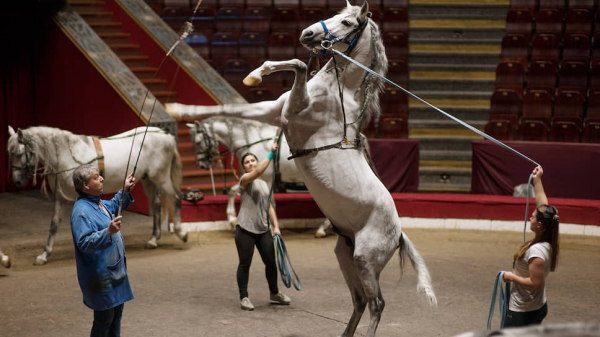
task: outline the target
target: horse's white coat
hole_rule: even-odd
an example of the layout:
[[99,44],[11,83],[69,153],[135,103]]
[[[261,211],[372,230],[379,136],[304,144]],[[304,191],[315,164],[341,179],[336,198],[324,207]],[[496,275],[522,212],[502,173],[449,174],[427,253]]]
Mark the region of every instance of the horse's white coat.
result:
[[[353,336],[367,304],[371,315],[367,336],[374,336],[384,307],[384,303],[378,281],[380,273],[399,247],[401,258],[405,252],[410,259],[418,275],[418,289],[423,291],[432,305],[437,303],[428,271],[424,262],[406,235],[402,233],[400,220],[392,197],[385,187],[368,166],[361,151],[354,149],[331,149],[295,159],[296,166],[304,177],[305,184],[325,215],[330,219],[340,234],[336,244],[335,253],[353,299],[354,312],[342,336]],[[250,74],[245,83],[259,83],[263,76],[278,71],[295,71],[296,77],[292,89],[275,101],[244,105],[226,105],[215,107],[186,107],[179,105],[170,105],[166,108],[178,117],[195,119],[214,114],[224,114],[263,120],[276,124],[279,117],[290,147],[295,150],[315,148],[336,143],[342,139],[344,130],[342,109],[338,92],[338,82],[342,86],[347,123],[347,135],[350,142],[360,131],[360,127],[367,118],[362,118],[362,111],[367,107],[367,113],[378,113],[378,95],[382,82],[343,58],[337,58],[338,79],[332,60],[307,83],[307,65],[298,60],[275,62],[268,61]],[[382,75],[387,72],[387,62],[378,26],[368,18],[368,5],[365,1],[362,7],[348,5],[340,14],[324,21],[330,32],[337,36],[343,37],[365,20],[369,20],[356,46],[349,55],[354,60]],[[327,37],[321,23],[315,23],[302,32],[300,42],[308,48],[321,48],[319,43]],[[344,52],[348,48],[342,43],[336,43],[333,47]]]
[[[77,195],[72,180],[73,170],[82,164],[87,163],[97,165],[97,153],[91,137],[78,135],[60,129],[47,127],[32,127],[16,132],[9,126],[8,150],[13,168],[13,182],[19,186],[26,185],[29,178],[28,168],[39,174],[38,167],[42,166],[54,198],[54,214],[51,223],[49,236],[44,252],[36,258],[36,263],[43,266],[47,261],[47,257],[51,254],[55,235],[62,218],[62,208],[66,202],[75,202]],[[154,217],[154,230],[152,239],[148,243],[149,248],[154,248],[161,234],[161,223],[169,214],[174,223],[177,234],[182,240],[187,241],[187,234],[181,230],[180,210],[181,204],[181,162],[174,137],[157,128],[152,127],[148,129],[135,177],[138,181],[141,180],[151,205]],[[134,132],[137,134],[131,155],[130,171],[132,171],[141,145],[145,126],[140,128],[100,140],[104,156],[105,168],[104,173],[104,193],[113,193],[121,190]],[[46,184],[42,183],[43,191]]]

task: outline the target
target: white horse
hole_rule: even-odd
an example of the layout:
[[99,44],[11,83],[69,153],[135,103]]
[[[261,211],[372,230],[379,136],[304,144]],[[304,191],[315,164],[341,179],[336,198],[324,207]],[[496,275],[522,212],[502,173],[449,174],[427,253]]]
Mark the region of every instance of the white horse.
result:
[[[56,233],[61,221],[62,214],[61,210],[66,202],[74,202],[77,196],[72,179],[73,170],[84,163],[96,164],[103,159],[105,163],[104,175],[104,193],[113,193],[119,191],[122,185],[134,133],[137,133],[131,157],[130,171],[133,169],[142,141],[145,126],[112,137],[99,139],[103,155],[102,159],[98,152],[92,137],[76,135],[71,132],[49,127],[32,127],[16,132],[9,126],[8,150],[13,170],[13,182],[18,186],[26,185],[30,177],[34,176],[34,185],[39,174],[37,166],[43,166],[42,178],[46,176],[54,197],[54,214],[51,222],[48,240],[44,252],[36,258],[36,264],[44,265],[52,251]],[[188,235],[182,230],[180,214],[181,202],[181,162],[174,137],[157,128],[151,127],[148,131],[136,171],[135,178],[142,181],[145,193],[150,201],[154,219],[153,235],[146,248],[157,248],[157,241],[161,235],[161,222],[167,219],[167,214],[173,220],[176,233],[186,243]],[[45,192],[45,182],[41,181],[42,189]]]
[[[244,80],[245,84],[258,84],[263,76],[278,71],[294,71],[296,75],[292,89],[275,101],[244,105],[226,105],[215,107],[183,107],[175,104],[168,107],[171,112],[180,113],[196,119],[218,113],[271,121],[279,117],[297,167],[304,177],[305,184],[327,218],[331,220],[338,234],[335,251],[339,264],[353,299],[354,311],[342,336],[353,336],[367,304],[371,315],[367,336],[374,336],[384,308],[384,302],[379,284],[380,273],[399,247],[401,260],[406,252],[418,275],[417,288],[425,293],[431,305],[437,304],[427,267],[410,240],[403,232],[393,198],[363,159],[359,138],[359,132],[371,113],[378,113],[378,95],[382,85],[379,79],[339,56],[335,56],[307,83],[307,65],[299,60],[275,62],[267,61]],[[361,7],[348,5],[338,15],[310,26],[301,33],[300,42],[309,49],[323,49],[321,42],[326,39],[338,50],[368,68],[382,75],[387,72],[387,62],[379,28],[369,17],[368,5],[366,1]],[[343,94],[343,104],[338,91],[338,84]]]
[[0,251],[0,265],[6,268],[10,268],[11,266],[11,261],[9,256],[2,253],[1,248]]
[[[222,116],[216,116],[201,121],[197,121],[193,124],[188,124],[198,164],[202,169],[208,169],[220,155],[217,145],[222,144],[239,159],[248,152],[255,154],[260,159],[265,158],[271,149],[270,145],[276,140],[278,127],[262,122],[234,117]],[[286,159],[291,155],[286,139],[282,136],[280,147],[280,161],[268,166],[261,178],[271,187],[273,180],[273,167],[278,164],[279,181],[287,183],[303,183],[303,177],[298,171],[294,162]],[[234,199],[241,189],[237,183],[229,189],[228,196],[227,217],[230,224],[234,227],[237,219],[235,208]],[[320,226],[315,234],[318,238],[326,236],[326,232],[331,227],[331,223],[327,218]]]

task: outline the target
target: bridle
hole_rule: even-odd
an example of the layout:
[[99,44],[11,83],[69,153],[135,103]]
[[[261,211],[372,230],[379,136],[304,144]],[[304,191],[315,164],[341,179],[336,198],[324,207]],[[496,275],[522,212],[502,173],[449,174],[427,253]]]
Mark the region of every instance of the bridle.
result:
[[36,171],[35,165],[32,164],[33,159],[36,155],[33,149],[33,144],[30,139],[24,138],[23,142],[19,142],[19,144],[24,145],[24,153],[12,154],[15,155],[21,156],[25,155],[25,162],[24,166],[11,165],[13,171],[23,171],[27,173],[27,177],[28,179],[34,175]]
[[[196,135],[193,135],[193,144],[196,156],[196,159],[199,165],[200,159],[204,159],[211,163],[212,163],[216,157],[220,155],[218,149],[218,144],[213,139],[212,131],[210,134],[205,122],[200,122],[196,132],[197,135],[202,135],[202,139],[200,142],[196,142]],[[204,156],[204,158],[200,158],[200,154]]]
[[[352,30],[343,37],[339,37],[330,32],[326,25],[324,21],[319,21],[323,28],[325,33],[325,39],[321,41],[321,45],[323,48],[321,52],[326,53],[335,43],[341,42],[349,46],[344,53],[347,55],[349,55],[356,45],[356,44],[365,28],[368,22],[368,18],[362,22],[357,19],[359,25]],[[350,41],[350,37],[353,35],[355,36]]]

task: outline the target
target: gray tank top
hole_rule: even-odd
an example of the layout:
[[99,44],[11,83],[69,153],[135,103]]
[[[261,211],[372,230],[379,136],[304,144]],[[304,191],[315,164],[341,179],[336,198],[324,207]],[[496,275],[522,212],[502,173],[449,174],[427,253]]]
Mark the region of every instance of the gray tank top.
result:
[[245,188],[241,188],[241,205],[237,223],[240,227],[252,233],[259,234],[265,233],[268,229],[267,220],[267,205],[270,192],[269,188],[266,182],[260,179],[256,179],[249,183]]

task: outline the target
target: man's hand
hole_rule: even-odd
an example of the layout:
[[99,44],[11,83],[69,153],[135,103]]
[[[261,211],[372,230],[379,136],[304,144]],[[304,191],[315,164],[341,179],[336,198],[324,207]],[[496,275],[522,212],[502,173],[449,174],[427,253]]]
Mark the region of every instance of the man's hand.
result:
[[135,177],[131,176],[133,175],[131,174],[126,178],[125,187],[125,192],[129,194],[133,189],[135,186]]
[[116,218],[111,221],[109,226],[108,229],[109,235],[111,236],[116,233],[120,231],[121,226],[121,222],[122,216],[117,216]]

